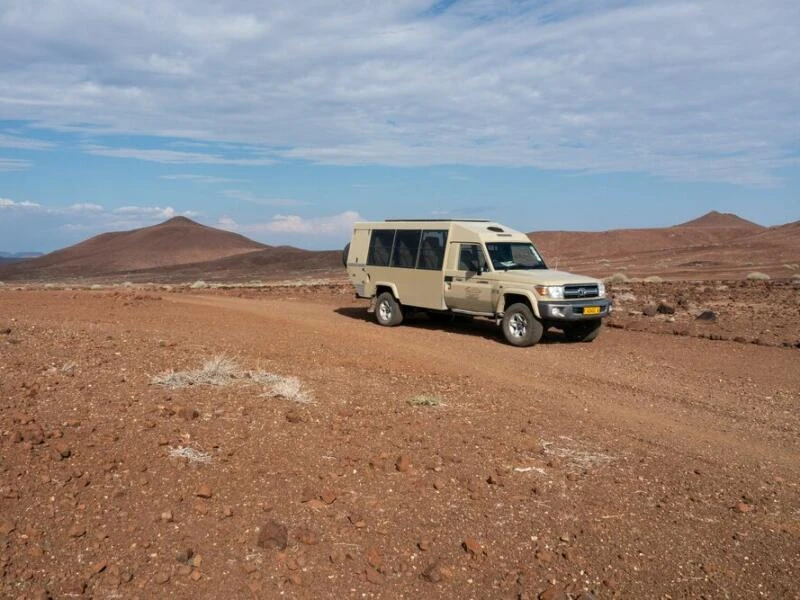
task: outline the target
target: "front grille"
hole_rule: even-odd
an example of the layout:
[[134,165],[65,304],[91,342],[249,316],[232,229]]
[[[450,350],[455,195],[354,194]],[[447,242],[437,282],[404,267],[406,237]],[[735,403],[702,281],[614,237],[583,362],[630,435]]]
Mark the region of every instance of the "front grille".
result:
[[598,286],[596,284],[574,285],[564,285],[564,295],[565,299],[573,299],[596,298],[599,294]]

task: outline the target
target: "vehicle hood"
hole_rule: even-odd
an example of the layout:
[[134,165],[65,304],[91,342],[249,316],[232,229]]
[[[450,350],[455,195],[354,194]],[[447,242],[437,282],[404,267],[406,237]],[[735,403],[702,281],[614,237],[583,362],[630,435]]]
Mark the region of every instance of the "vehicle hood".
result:
[[587,276],[574,274],[564,271],[545,269],[522,271],[514,270],[494,272],[498,279],[504,282],[517,283],[531,285],[553,285],[576,284],[599,284],[600,280]]

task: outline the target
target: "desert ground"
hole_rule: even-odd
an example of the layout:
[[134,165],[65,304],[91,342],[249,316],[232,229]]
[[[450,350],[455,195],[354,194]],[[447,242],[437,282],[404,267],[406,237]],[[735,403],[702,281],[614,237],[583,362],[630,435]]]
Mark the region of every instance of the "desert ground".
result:
[[346,286],[337,282],[253,287],[96,286],[92,289],[49,289],[32,285],[0,286],[0,598],[581,598],[800,598],[800,325],[800,289],[795,281],[620,283],[612,287],[616,311],[599,338],[591,344],[566,343],[556,331],[534,348],[509,347],[493,324],[478,320],[441,325],[417,316],[398,328],[380,328]]

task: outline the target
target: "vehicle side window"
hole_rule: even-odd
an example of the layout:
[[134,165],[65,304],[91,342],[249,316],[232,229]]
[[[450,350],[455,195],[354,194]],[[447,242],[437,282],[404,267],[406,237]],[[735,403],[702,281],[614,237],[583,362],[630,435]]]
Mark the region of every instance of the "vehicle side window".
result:
[[481,247],[477,244],[460,244],[458,269],[464,271],[477,272],[479,269],[483,271],[487,269],[487,264]]
[[394,243],[394,247],[392,255],[391,266],[405,268],[414,268],[416,264],[421,234],[421,230],[397,230]]
[[441,270],[443,266],[444,256],[447,239],[448,230],[430,230],[422,232],[420,247],[419,259],[417,265],[417,269],[434,270]]
[[367,265],[378,266],[389,266],[395,232],[395,230],[373,230],[371,237],[370,242],[367,260]]

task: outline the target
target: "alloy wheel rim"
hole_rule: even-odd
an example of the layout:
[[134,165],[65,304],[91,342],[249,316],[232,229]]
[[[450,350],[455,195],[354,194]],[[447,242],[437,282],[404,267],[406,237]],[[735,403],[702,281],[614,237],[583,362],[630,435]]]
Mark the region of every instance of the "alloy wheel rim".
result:
[[526,333],[527,329],[527,321],[523,315],[519,314],[514,314],[509,321],[509,327],[511,335],[518,338],[524,337]]
[[391,308],[388,303],[384,301],[380,304],[379,309],[379,313],[382,320],[387,321],[391,319],[392,313]]

